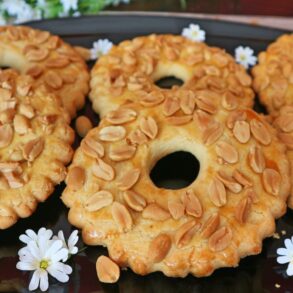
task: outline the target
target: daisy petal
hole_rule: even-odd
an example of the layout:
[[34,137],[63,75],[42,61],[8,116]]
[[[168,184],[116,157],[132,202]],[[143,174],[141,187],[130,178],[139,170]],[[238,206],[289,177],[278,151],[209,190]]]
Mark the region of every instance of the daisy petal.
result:
[[45,255],[46,257],[50,257],[54,255],[63,245],[62,241],[60,240],[53,240],[52,244],[50,246],[46,252]]
[[277,250],[277,254],[280,255],[288,255],[288,250],[285,248],[278,248]]
[[289,250],[293,250],[293,244],[291,240],[289,239],[285,239],[284,243],[287,249]]
[[291,261],[290,257],[289,257],[286,255],[284,256],[277,257],[277,261],[279,264],[283,264],[287,263]]
[[73,255],[78,253],[78,248],[77,247],[73,247],[70,251],[70,254]]
[[48,280],[48,274],[46,270],[41,270],[40,275],[40,287],[41,291],[47,291],[48,287],[49,287]]
[[24,232],[32,239],[30,240],[37,240],[37,235],[33,230],[29,229]]
[[28,247],[30,251],[30,252],[35,258],[39,260],[40,258],[41,260],[41,254],[40,250],[35,241],[32,241],[28,243]]
[[68,240],[68,246],[71,247],[75,245],[78,241],[78,230],[76,230],[72,232]]
[[19,270],[27,271],[31,271],[36,269],[34,265],[33,264],[28,262],[23,262],[21,261],[16,264],[16,268]]
[[29,285],[29,290],[32,291],[37,289],[39,285],[40,279],[40,274],[39,270],[36,270],[33,274],[32,278]]
[[24,243],[27,244],[28,244],[29,241],[32,241],[32,239],[26,235],[25,234],[21,234],[19,237],[19,240]]
[[64,248],[62,248],[62,249],[58,251],[54,254],[51,257],[52,262],[54,263],[59,261],[63,259],[67,259],[68,257],[68,249]]
[[63,231],[59,231],[58,233],[58,237],[60,240],[65,242],[65,239]]
[[51,275],[59,281],[64,283],[68,281],[69,280],[69,276],[62,270],[59,270],[60,267],[58,266],[57,268],[54,264],[50,266],[47,269],[50,274]]

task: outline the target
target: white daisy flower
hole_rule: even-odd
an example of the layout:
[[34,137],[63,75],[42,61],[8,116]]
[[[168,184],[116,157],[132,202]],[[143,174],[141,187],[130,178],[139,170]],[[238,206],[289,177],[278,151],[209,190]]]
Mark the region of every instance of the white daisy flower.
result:
[[93,48],[90,50],[91,54],[91,59],[94,60],[102,56],[103,55],[107,54],[109,52],[113,45],[113,43],[107,39],[99,39],[99,40],[93,43]]
[[251,66],[255,65],[257,61],[257,57],[253,55],[254,53],[254,52],[250,47],[246,47],[240,46],[235,49],[235,56],[236,62],[242,65],[243,65],[247,70],[249,66]]
[[60,0],[61,3],[63,7],[63,12],[64,10],[65,14],[68,14],[71,9],[75,11],[76,10],[78,9],[78,0]]
[[53,233],[52,230],[41,227],[43,228],[40,228],[37,234],[33,231],[34,230],[29,229],[25,231],[25,234],[21,234],[19,237],[19,240],[25,244],[27,244],[31,241],[38,243],[41,238],[44,238],[48,240],[52,237]]
[[[20,241],[28,245],[31,241],[35,242],[38,246],[41,241],[45,242],[49,242],[53,234],[52,230],[43,228],[40,228],[37,234],[33,231],[34,230],[29,229],[25,231],[25,234],[21,234],[19,237]],[[25,255],[26,254],[28,250],[28,246],[25,246],[18,251],[19,256]]]
[[285,239],[284,243],[286,248],[281,248],[277,249],[277,253],[279,256],[277,257],[277,261],[280,265],[281,264],[289,263],[288,267],[286,271],[288,276],[293,276],[293,235],[291,239]]
[[206,41],[205,40],[205,34],[206,34],[204,30],[201,30],[199,25],[195,24],[190,24],[188,28],[183,28],[182,32],[182,36],[183,36],[193,41],[200,42]]
[[15,267],[20,270],[27,271],[34,271],[32,278],[29,285],[29,290],[31,291],[36,290],[39,286],[42,291],[46,291],[49,287],[48,280],[48,273],[59,281],[64,283],[68,281],[69,277],[68,275],[72,273],[72,268],[68,265],[62,263],[61,261],[68,254],[68,250],[65,248],[63,248],[63,244],[61,240],[56,240],[50,241],[44,236],[39,236],[39,242],[34,241],[30,241],[27,246],[27,250],[25,255],[20,256],[20,260]]
[[58,234],[58,236],[54,236],[53,239],[58,239],[62,241],[63,245],[63,247],[67,249],[68,250],[68,254],[64,259],[63,257],[63,262],[67,261],[67,260],[71,254],[72,255],[77,254],[78,250],[77,246],[75,246],[77,243],[79,238],[78,235],[78,230],[74,230],[69,237],[67,244],[66,242],[63,231],[59,231]]

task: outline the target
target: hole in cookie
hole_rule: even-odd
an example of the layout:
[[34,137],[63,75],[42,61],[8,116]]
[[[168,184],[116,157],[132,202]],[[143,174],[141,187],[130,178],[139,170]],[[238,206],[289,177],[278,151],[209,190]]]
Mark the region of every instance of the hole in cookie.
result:
[[189,186],[197,177],[199,173],[200,168],[200,164],[196,157],[192,153],[182,151],[178,151],[170,154],[160,159],[151,170],[150,177],[153,182],[156,186],[160,188],[171,189],[180,189]]
[[170,89],[174,86],[179,86],[179,87],[183,85],[184,81],[183,80],[178,78],[174,76],[168,76],[166,77],[165,77],[158,79],[155,83],[158,87],[166,89]]

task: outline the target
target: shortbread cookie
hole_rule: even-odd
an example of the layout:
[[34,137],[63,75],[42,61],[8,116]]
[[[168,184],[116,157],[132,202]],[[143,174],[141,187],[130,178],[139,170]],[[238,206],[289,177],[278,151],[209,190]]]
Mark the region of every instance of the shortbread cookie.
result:
[[68,44],[61,40],[58,36],[52,35],[46,31],[42,31],[22,26],[2,26],[0,29],[0,65],[17,69],[22,73],[26,73],[32,76],[36,80],[37,84],[44,83],[50,91],[59,95],[63,105],[69,112],[72,118],[76,115],[76,111],[82,108],[85,102],[85,97],[88,92],[88,86],[89,76],[87,67],[84,61],[76,51]]
[[[196,276],[207,276],[220,267],[234,267],[238,265],[240,258],[261,252],[263,238],[272,235],[275,229],[275,218],[282,216],[286,210],[286,201],[289,194],[289,165],[285,152],[285,146],[277,139],[276,131],[251,109],[244,108],[228,111],[215,101],[213,112],[200,98],[189,99],[178,105],[178,101],[169,97],[163,99],[159,105],[147,108],[137,103],[129,103],[118,109],[108,113],[97,127],[91,130],[81,143],[75,154],[66,179],[67,186],[62,195],[62,199],[69,208],[69,221],[74,225],[81,228],[84,242],[89,245],[102,245],[107,247],[111,258],[122,267],[129,266],[134,272],[144,275],[158,270],[171,277],[183,277],[190,273]],[[200,162],[200,171],[195,181],[185,188],[174,190],[156,187],[150,178],[150,172],[158,160],[167,155],[179,151],[192,153]]]
[[[293,182],[293,105],[289,106],[285,106],[280,109],[279,108],[279,113],[277,117],[275,118],[273,122],[273,126],[277,129],[279,138],[287,147],[287,153],[291,167],[291,182]],[[292,185],[291,194],[288,200],[288,204],[291,209],[293,209],[293,187]]]
[[260,53],[258,59],[260,63],[251,70],[254,77],[253,85],[255,90],[258,94],[261,102],[265,105],[270,115],[278,115],[279,109],[283,106],[293,104],[293,34],[289,35],[284,35],[278,38],[276,42],[270,44],[266,51]]
[[5,229],[16,223],[17,219],[30,216],[36,208],[37,202],[44,201],[54,191],[54,186],[64,180],[66,173],[65,165],[71,160],[73,152],[70,146],[74,138],[74,132],[69,126],[70,119],[69,115],[61,105],[61,101],[53,93],[48,93],[45,87],[35,85],[33,79],[26,75],[19,75],[15,70],[5,70],[0,72],[0,229]]
[[154,82],[164,77],[171,76],[181,79],[184,83],[176,94],[180,97],[182,89],[197,91],[208,90],[222,96],[223,103],[232,110],[239,104],[249,107],[253,104],[254,93],[250,87],[252,82],[250,77],[242,66],[236,64],[234,58],[221,49],[207,46],[205,43],[193,42],[181,36],[167,35],[151,35],[144,37],[138,37],[130,41],[125,41],[113,47],[109,53],[98,60],[91,72],[91,87],[90,98],[93,103],[94,110],[102,117],[108,112],[129,101],[139,102],[143,105],[155,104],[161,97],[156,97],[157,91],[168,93],[169,89],[162,90]]

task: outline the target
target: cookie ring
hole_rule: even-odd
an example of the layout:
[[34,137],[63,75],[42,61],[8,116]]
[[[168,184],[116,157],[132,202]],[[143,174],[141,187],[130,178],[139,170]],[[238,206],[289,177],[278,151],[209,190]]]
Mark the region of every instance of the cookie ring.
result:
[[[183,277],[190,273],[196,276],[208,276],[217,268],[237,265],[241,257],[261,252],[262,239],[273,234],[275,227],[274,219],[284,214],[286,210],[286,202],[290,187],[289,178],[289,165],[285,152],[285,146],[276,138],[276,131],[252,110],[243,108],[229,112],[220,107],[216,114],[211,114],[197,107],[192,111],[192,115],[187,115],[181,110],[171,117],[164,115],[164,103],[151,108],[144,108],[137,104],[129,104],[107,114],[98,127],[90,131],[76,152],[66,180],[67,186],[62,195],[63,202],[70,208],[69,221],[74,225],[82,229],[83,241],[90,245],[100,245],[107,246],[111,258],[121,266],[128,266],[135,272],[142,275],[156,271],[162,271],[166,276]],[[149,174],[153,166],[161,157],[180,150],[192,153],[200,161],[200,172],[195,181],[185,188],[174,190],[159,188],[152,183]]]
[[0,153],[1,157],[0,164],[0,229],[5,229],[16,223],[18,219],[30,216],[36,208],[38,202],[44,201],[53,191],[55,186],[65,179],[66,171],[65,165],[71,160],[73,153],[70,145],[74,138],[74,132],[69,126],[70,119],[69,115],[61,106],[61,101],[54,94],[46,92],[45,88],[35,85],[33,79],[26,75],[20,75],[14,70],[5,70],[0,72]]
[[293,103],[293,34],[280,36],[274,43],[269,45],[266,51],[260,53],[258,57],[259,64],[253,67],[252,72],[254,77],[253,84],[254,89],[258,93],[260,100],[265,106],[271,115],[277,115],[281,106],[292,105]]
[[[293,108],[293,34],[287,34],[280,37],[273,43],[268,46],[267,50],[259,54],[259,64],[252,69],[252,73],[254,77],[253,84],[254,89],[258,93],[260,100],[266,107],[271,117],[270,118],[274,126],[278,131],[278,135],[281,141],[285,143],[288,149],[287,153],[291,166],[291,174],[293,170],[293,126],[292,128]],[[293,209],[293,187],[289,197],[288,202],[289,207]]]
[[73,118],[76,114],[76,111],[82,108],[85,102],[85,96],[88,92],[88,86],[89,76],[86,64],[76,51],[68,44],[61,40],[58,36],[52,35],[46,31],[42,31],[23,26],[4,26],[0,28],[0,65],[14,68],[23,73],[29,74],[35,79],[37,84],[44,83],[49,90],[60,96],[63,105]]
[[155,81],[167,76],[175,76],[185,82],[178,90],[190,90],[194,91],[209,90],[224,97],[222,102],[230,110],[236,108],[237,104],[249,107],[253,104],[254,93],[250,87],[252,82],[250,77],[242,66],[236,64],[234,59],[222,49],[210,47],[203,43],[193,42],[181,36],[167,35],[151,35],[144,37],[138,37],[130,41],[125,41],[113,47],[109,53],[98,60],[91,72],[91,87],[90,98],[93,103],[93,109],[102,117],[108,112],[129,101],[139,102],[144,106],[153,105],[160,102],[163,94],[168,94],[168,90],[163,90],[155,85]]

